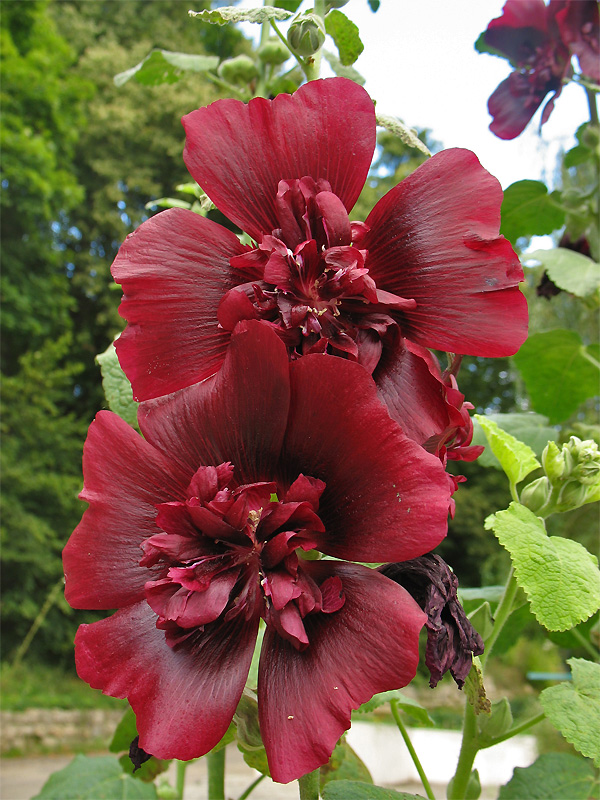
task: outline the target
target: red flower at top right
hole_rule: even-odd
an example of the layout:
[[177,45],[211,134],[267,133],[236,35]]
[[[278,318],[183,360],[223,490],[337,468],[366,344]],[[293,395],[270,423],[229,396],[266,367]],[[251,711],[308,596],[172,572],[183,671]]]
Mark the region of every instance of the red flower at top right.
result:
[[513,139],[523,131],[548,94],[553,93],[542,110],[541,125],[547,121],[554,107],[554,101],[560,95],[564,82],[573,75],[572,57],[576,55],[583,77],[600,84],[599,33],[599,11],[597,0],[553,0],[547,5],[541,0],[507,0],[501,16],[491,21],[481,38],[484,46],[509,60],[514,69],[507,79],[501,82],[488,101],[488,110],[493,119],[489,129],[501,139]]

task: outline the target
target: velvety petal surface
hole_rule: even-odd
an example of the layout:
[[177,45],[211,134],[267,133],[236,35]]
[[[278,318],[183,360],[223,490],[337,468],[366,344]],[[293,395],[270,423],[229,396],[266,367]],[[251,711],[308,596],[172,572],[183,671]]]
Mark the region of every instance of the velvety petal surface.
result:
[[402,335],[424,346],[457,353],[493,357],[507,356],[516,352],[527,336],[527,304],[517,285],[523,277],[521,265],[509,242],[498,234],[502,191],[499,182],[483,168],[474,154],[467,150],[453,149],[436,154],[381,199],[365,221],[369,229],[359,245],[369,250],[366,265],[379,288],[417,301],[416,309],[400,312]]
[[83,456],[84,488],[79,497],[90,504],[62,552],[66,581],[65,597],[73,608],[108,609],[120,608],[144,598],[144,583],[153,577],[153,571],[139,565],[143,557],[141,546],[143,540],[160,532],[155,522],[156,504],[185,497],[185,489],[192,474],[156,450],[117,415],[107,411],[100,411],[89,429]]
[[523,63],[524,58],[534,53],[536,48],[548,38],[545,0],[507,0],[503,8],[502,15],[490,22],[485,33],[485,42],[505,55],[515,64]]
[[158,758],[188,760],[203,755],[215,746],[227,730],[244,687],[252,657],[258,626],[258,614],[247,620],[241,615],[229,622],[218,621],[174,648],[168,647],[164,632],[156,628],[156,616],[145,602],[141,602],[96,623],[80,626],[75,639],[76,666],[79,676],[93,687],[115,697],[127,697],[136,715],[140,747]]
[[[488,100],[488,110],[493,119],[489,126],[492,133],[504,140],[511,140],[520,135],[542,103],[549,90],[545,88],[536,92],[527,76],[514,71],[508,78],[501,82]],[[542,123],[546,121],[553,107],[549,105]],[[558,96],[560,91],[553,96]]]
[[308,355],[290,365],[292,393],[288,428],[286,433],[282,465],[291,482],[302,472],[325,482],[325,488],[320,500],[319,513],[327,532],[318,535],[318,550],[342,559],[371,562],[409,559],[438,545],[446,533],[449,493],[447,476],[439,460],[406,436],[392,419],[378,396],[374,382],[361,366],[334,356]]
[[279,181],[309,176],[316,180],[325,178],[348,211],[352,208],[365,182],[375,146],[375,116],[373,102],[363,88],[348,79],[332,78],[308,82],[292,95],[280,94],[273,100],[254,98],[247,104],[231,99],[224,99],[186,115],[182,120],[186,133],[185,162],[192,176],[225,215],[258,241],[278,227],[275,202]]
[[140,428],[148,441],[195,472],[199,465],[217,465],[223,462],[231,462],[241,483],[272,479],[282,445],[289,407],[289,371],[287,350],[277,335],[265,322],[249,321],[238,325],[232,337],[222,369],[212,378],[168,396],[143,403],[139,412]]
[[597,83],[600,83],[600,14],[597,0],[572,0],[555,15],[562,39],[577,57],[582,73]]
[[229,340],[229,333],[218,328],[217,309],[224,294],[245,279],[240,271],[230,268],[229,259],[247,250],[231,231],[199,215],[185,209],[169,209],[149,219],[128,237],[120,249],[112,267],[112,273],[116,282],[122,285],[124,295],[119,311],[129,324],[115,344],[122,368],[132,384],[135,399],[143,400],[173,392],[213,374],[221,365]]
[[310,614],[303,619],[310,645],[300,652],[267,626],[260,661],[258,687],[260,728],[267,754],[271,775],[275,781],[286,783],[326,763],[341,734],[350,727],[350,713],[377,693],[405,686],[416,675],[419,633],[426,618],[410,595],[384,576],[362,566],[331,562],[309,562],[304,567],[319,584],[332,575],[340,578],[345,598],[342,608],[330,614]]

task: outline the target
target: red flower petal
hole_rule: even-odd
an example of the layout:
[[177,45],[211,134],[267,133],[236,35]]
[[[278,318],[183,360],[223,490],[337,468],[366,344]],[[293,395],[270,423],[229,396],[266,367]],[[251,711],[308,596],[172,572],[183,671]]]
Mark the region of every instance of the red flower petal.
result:
[[187,472],[156,450],[119,417],[111,412],[101,411],[90,427],[83,455],[84,489],[79,497],[90,504],[62,552],[66,581],[65,598],[74,608],[97,609],[119,608],[144,598],[144,583],[153,577],[153,571],[139,566],[144,554],[141,548],[143,540],[160,532],[155,523],[156,505],[174,499],[184,499],[186,488],[192,473]]
[[260,726],[273,780],[285,783],[311,771],[327,762],[341,734],[350,727],[350,712],[379,692],[400,688],[411,681],[417,669],[419,632],[427,619],[410,595],[376,572],[361,566],[331,562],[306,562],[302,567],[320,584],[331,576],[340,577],[345,598],[344,606],[332,613],[309,614],[303,621],[310,643],[301,652],[267,626],[260,659],[258,688]]
[[115,697],[127,697],[136,715],[140,747],[159,758],[187,760],[203,755],[215,746],[223,736],[233,716],[247,677],[255,643],[259,617],[255,614],[251,620],[239,615],[231,621],[213,623],[193,639],[193,647],[189,645],[189,639],[174,648],[168,647],[164,631],[156,629],[156,615],[144,601],[97,623],[80,626],[75,639],[77,669],[79,676],[93,687]]
[[318,512],[326,527],[326,534],[317,534],[320,551],[339,558],[371,562],[408,559],[433,549],[445,537],[449,499],[449,488],[446,474],[439,460],[406,436],[391,418],[378,396],[373,380],[360,365],[333,356],[307,355],[290,365],[292,393],[288,428],[286,433],[282,464],[291,482],[301,473],[310,475],[326,482]]
[[496,357],[514,354],[527,336],[527,304],[517,285],[524,278],[521,265],[509,242],[498,234],[502,193],[499,182],[482,168],[476,156],[468,150],[452,149],[435,155],[383,197],[368,216],[366,224],[370,228],[359,245],[369,250],[366,265],[379,288],[417,301],[417,309],[400,312],[403,335],[423,346],[464,354]]
[[135,399],[143,400],[170,393],[215,373],[222,362],[229,340],[229,333],[217,328],[217,309],[224,295],[245,278],[229,266],[229,259],[246,251],[235,235],[223,227],[192,212],[181,209],[172,209],[161,213],[142,224],[123,244],[112,266],[113,278],[123,286],[124,296],[119,312],[130,323],[115,344],[121,365],[132,385]]
[[333,78],[307,83],[292,95],[280,94],[273,101],[255,97],[247,104],[231,99],[224,99],[186,115],[182,120],[186,131],[185,162],[191,174],[225,215],[258,241],[278,227],[275,202],[279,181],[309,177],[328,180],[333,191],[350,211],[365,182],[375,146],[375,117],[373,103],[364,89],[348,79]]
[[571,0],[555,15],[562,39],[569,47],[571,52],[577,56],[580,68],[583,74],[595,82],[600,84],[600,48],[599,44],[600,22],[600,15],[597,0]]
[[276,333],[265,323],[251,321],[239,324],[234,333],[222,368],[215,377],[170,395],[140,405],[139,420],[142,431],[147,440],[195,472],[199,465],[213,465],[230,461],[241,484],[273,479],[273,469],[278,460],[288,415],[289,401],[289,369],[286,349]]
[[[492,132],[501,139],[508,140],[516,138],[525,128],[541,104],[548,93],[554,87],[546,85],[537,90],[532,84],[528,76],[514,71],[508,78],[501,82],[488,100],[488,110],[493,119],[489,127]],[[542,116],[541,125],[546,122],[553,108],[553,100],[562,92],[560,85],[547,105]]]
[[546,42],[548,38],[547,21],[547,8],[543,0],[507,0],[503,8],[502,15],[492,20],[484,34],[485,42],[503,54],[515,64],[521,64],[524,58],[534,53],[536,48]]

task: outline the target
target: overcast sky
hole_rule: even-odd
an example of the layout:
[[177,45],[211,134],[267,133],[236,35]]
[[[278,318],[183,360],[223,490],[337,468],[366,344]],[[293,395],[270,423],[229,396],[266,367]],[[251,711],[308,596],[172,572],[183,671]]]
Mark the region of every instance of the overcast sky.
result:
[[[446,147],[467,147],[475,152],[485,168],[498,177],[504,188],[514,181],[526,178],[546,180],[551,183],[560,146],[567,149],[575,143],[573,136],[577,126],[588,119],[587,103],[583,89],[574,85],[567,86],[558,100],[552,116],[538,135],[540,110],[524,133],[512,141],[501,141],[488,130],[487,98],[510,71],[508,63],[500,58],[476,53],[474,43],[491,19],[501,15],[503,0],[382,0],[378,12],[372,13],[366,0],[351,0],[342,11],[358,25],[365,50],[354,66],[366,79],[365,88],[377,102],[378,112],[401,117],[409,126],[430,128],[434,137]],[[240,7],[257,7],[257,0],[242,0]],[[258,34],[258,26],[244,25],[244,32]]]

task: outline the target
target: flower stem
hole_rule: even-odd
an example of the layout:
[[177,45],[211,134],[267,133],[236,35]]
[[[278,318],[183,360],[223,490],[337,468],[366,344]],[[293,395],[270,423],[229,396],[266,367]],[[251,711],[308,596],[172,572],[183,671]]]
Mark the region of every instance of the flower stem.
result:
[[398,700],[391,700],[391,708],[393,717],[406,745],[420,778],[429,800],[435,800],[435,796],[432,791],[431,786],[414,748],[409,735],[402,721],[398,707]]
[[477,726],[475,713],[473,708],[466,699],[463,726],[463,732],[461,748],[457,765],[457,769],[449,787],[448,796],[448,800],[464,800],[467,788],[473,767],[473,763],[479,748],[477,742]]
[[504,734],[489,740],[487,744],[481,745],[480,749],[489,748],[509,739],[525,731],[544,720],[546,716],[544,712],[540,712],[537,716],[532,717],[513,727]]
[[254,789],[259,785],[266,776],[265,774],[261,774],[258,778],[249,785],[239,797],[238,800],[246,800]]
[[574,627],[570,632],[577,640],[581,647],[590,655],[593,660],[597,662],[599,658],[599,653],[597,649]]
[[596,100],[596,93],[586,86],[584,86],[588,102],[589,109],[590,113],[590,120],[591,124],[595,126],[599,126],[600,122],[599,121],[598,110]]
[[225,800],[225,752],[226,748],[222,747],[217,752],[210,752],[207,756],[208,778],[208,800]]
[[485,651],[481,658],[482,667],[484,666],[494,645],[498,638],[503,627],[512,611],[518,587],[514,574],[514,569],[511,568],[504,591],[495,614],[495,619],[492,632],[485,643]]
[[298,779],[299,787],[299,796],[300,800],[318,800],[320,795],[320,769],[316,769],[316,770],[303,776]]
[[176,782],[175,789],[178,800],[183,800],[184,787],[185,783],[185,775],[187,767],[190,762],[177,760],[176,765]]

